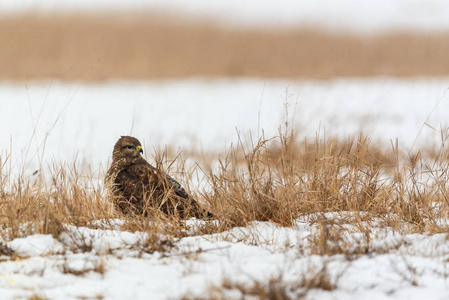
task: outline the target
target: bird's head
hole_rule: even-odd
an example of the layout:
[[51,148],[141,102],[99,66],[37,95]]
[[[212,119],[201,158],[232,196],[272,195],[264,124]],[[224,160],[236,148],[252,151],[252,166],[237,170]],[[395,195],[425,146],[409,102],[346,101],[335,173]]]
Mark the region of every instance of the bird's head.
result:
[[143,148],[142,150],[141,144],[138,139],[135,138],[130,136],[122,136],[116,143],[114,147],[113,154],[113,160],[121,159],[125,158],[126,159],[131,159],[139,157],[143,152]]

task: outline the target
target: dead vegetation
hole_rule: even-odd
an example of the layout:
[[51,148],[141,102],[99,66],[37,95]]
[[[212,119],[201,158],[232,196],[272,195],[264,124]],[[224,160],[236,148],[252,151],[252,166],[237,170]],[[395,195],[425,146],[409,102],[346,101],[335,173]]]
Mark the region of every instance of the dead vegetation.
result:
[[48,298],[42,295],[36,293],[34,294],[29,297],[28,296],[28,300],[47,300]]
[[449,68],[447,53],[449,42],[446,33],[389,33],[378,36],[341,34],[333,34],[311,29],[238,29],[222,28],[207,22],[181,20],[173,16],[149,15],[122,15],[104,16],[84,15],[1,16],[0,26],[0,79],[23,80],[56,78],[62,80],[105,80],[118,79],[139,80],[190,77],[247,77],[278,78],[319,78],[381,76],[447,76]]
[[13,256],[15,253],[15,251],[8,246],[3,240],[1,243],[0,241],[0,256]]
[[[220,233],[238,227],[250,227],[253,221],[265,221],[274,223],[278,226],[293,227],[300,218],[315,228],[304,244],[285,246],[295,247],[300,258],[312,253],[323,257],[323,265],[311,267],[293,278],[274,277],[264,280],[240,281],[224,277],[222,285],[211,286],[204,298],[185,295],[184,299],[226,299],[228,293],[259,299],[299,299],[307,297],[312,290],[330,291],[338,288],[339,275],[329,271],[328,258],[341,257],[347,264],[363,255],[374,255],[396,251],[405,244],[401,239],[393,240],[390,244],[380,243],[375,231],[381,228],[402,233],[422,233],[431,234],[447,232],[449,207],[448,171],[449,153],[444,142],[439,149],[428,152],[423,150],[414,154],[400,153],[396,145],[386,149],[378,147],[362,135],[345,140],[315,138],[300,140],[292,132],[270,139],[261,138],[253,143],[242,141],[216,160],[216,166],[200,163],[188,168],[185,159],[178,155],[167,157],[167,153],[157,153],[155,159],[159,167],[175,175],[215,216],[215,220],[197,220],[196,226],[163,213],[153,214],[151,218],[140,215],[125,216],[113,209],[102,184],[91,175],[82,174],[78,167],[65,165],[51,167],[48,176],[13,177],[5,162],[9,157],[3,158],[0,180],[0,215],[1,233],[0,254],[3,260],[13,260],[18,255],[4,242],[36,233],[50,234],[61,242],[64,248],[58,255],[68,255],[87,252],[95,255],[82,269],[63,262],[60,266],[62,273],[83,276],[91,271],[103,275],[108,267],[106,261],[107,255],[115,255],[114,249],[98,250],[93,245],[94,236],[89,236],[89,231],[78,231],[79,226],[97,229],[115,229],[142,233],[140,241],[123,245],[138,258],[158,252],[160,258],[172,255],[185,257],[186,261],[193,261],[205,249],[179,250],[177,242],[184,237]],[[408,264],[406,270],[398,269],[397,273],[413,285],[418,285],[413,265]],[[194,189],[192,184],[193,172],[204,173],[203,189]],[[258,244],[265,242],[250,237],[238,237],[241,241]]]
[[95,272],[101,275],[105,274],[107,270],[107,266],[106,261],[104,257],[97,257],[94,261],[88,262],[86,262],[86,265],[82,268],[75,268],[71,267],[67,261],[67,260],[61,265],[60,266],[61,272],[64,274],[71,274],[75,276],[83,276],[88,273],[91,272]]
[[317,290],[332,291],[338,288],[338,282],[345,270],[338,273],[337,276],[332,276],[329,271],[329,261],[324,261],[321,266],[309,265],[301,275],[287,279],[283,273],[272,276],[265,280],[250,278],[246,280],[239,281],[225,276],[220,285],[214,285],[210,286],[207,295],[198,297],[186,295],[183,299],[195,300],[206,299],[225,299],[229,298],[238,299],[248,299],[246,298],[265,300],[263,299],[274,300],[307,299],[306,297],[311,290]]
[[[107,229],[116,228],[133,232],[138,231],[147,233],[147,239],[140,244],[142,253],[163,252],[170,250],[177,239],[187,236],[218,233],[240,226],[246,226],[253,221],[269,221],[281,226],[293,226],[296,218],[318,214],[324,216],[309,220],[318,224],[319,231],[312,239],[316,248],[312,252],[322,255],[350,254],[343,243],[344,227],[325,217],[326,213],[350,212],[352,217],[341,221],[352,225],[365,235],[357,249],[351,249],[353,255],[376,251],[370,247],[371,223],[374,218],[385,226],[401,232],[418,232],[439,233],[447,231],[446,220],[448,216],[448,169],[449,155],[445,146],[427,156],[424,150],[414,155],[400,153],[394,144],[389,150],[377,147],[367,138],[361,135],[347,140],[327,139],[299,140],[292,132],[270,139],[261,138],[252,144],[242,141],[216,160],[216,167],[199,163],[196,171],[185,166],[185,159],[168,159],[164,153],[159,153],[155,156],[159,166],[180,179],[187,187],[191,187],[192,171],[204,174],[202,190],[190,188],[190,192],[216,216],[216,222],[205,221],[193,227],[173,216],[168,216],[162,213],[154,215],[151,220],[141,215],[125,216],[115,211],[108,199],[102,183],[90,175],[81,174],[76,166],[61,165],[50,168],[50,179],[44,179],[44,175],[13,178],[6,164],[7,158],[3,158],[0,180],[0,222],[2,226],[1,235],[4,241],[37,233],[50,234],[57,238],[67,231],[68,225]],[[73,244],[73,251],[92,251],[92,246],[73,236],[80,244]],[[111,220],[122,220],[119,225]],[[8,248],[2,247],[6,255]]]

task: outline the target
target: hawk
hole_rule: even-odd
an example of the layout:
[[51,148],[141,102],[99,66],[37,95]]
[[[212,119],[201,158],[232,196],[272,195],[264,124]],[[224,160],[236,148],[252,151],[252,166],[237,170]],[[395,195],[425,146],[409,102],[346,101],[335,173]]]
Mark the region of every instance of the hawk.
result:
[[112,163],[105,177],[105,183],[109,191],[115,206],[122,212],[126,214],[133,214],[146,215],[153,210],[158,210],[163,212],[168,215],[178,215],[182,218],[195,217],[213,217],[210,213],[201,208],[197,201],[189,195],[179,183],[163,171],[150,165],[142,156],[143,151],[141,144],[138,139],[130,136],[122,136],[116,143],[113,150]]

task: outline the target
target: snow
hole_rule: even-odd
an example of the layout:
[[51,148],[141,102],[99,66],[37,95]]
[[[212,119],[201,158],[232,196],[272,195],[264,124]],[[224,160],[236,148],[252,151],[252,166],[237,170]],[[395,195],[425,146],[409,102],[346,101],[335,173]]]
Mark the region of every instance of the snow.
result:
[[60,247],[58,248],[58,243],[56,243],[54,239],[49,235],[41,235],[37,234],[37,235],[28,236],[24,238],[17,238],[10,242],[9,247],[15,251],[18,255],[25,256],[37,256],[46,255],[57,249],[59,253],[61,251]]
[[[449,296],[447,288],[447,263],[449,242],[444,234],[429,235],[421,234],[398,235],[387,228],[378,228],[378,233],[371,235],[373,252],[348,259],[345,255],[323,256],[315,255],[310,252],[311,241],[309,237],[318,229],[315,225],[305,225],[307,220],[299,220],[293,228],[282,228],[268,222],[255,222],[246,228],[238,228],[218,234],[186,237],[175,241],[175,247],[163,255],[157,252],[139,257],[136,250],[129,247],[129,242],[145,239],[145,233],[138,232],[134,233],[95,229],[68,227],[68,234],[79,234],[91,237],[94,244],[104,244],[115,245],[107,251],[102,251],[96,247],[84,252],[73,252],[63,237],[57,240],[49,235],[36,235],[6,243],[13,249],[20,251],[21,260],[0,262],[0,294],[6,299],[24,299],[36,293],[51,299],[70,299],[103,297],[109,299],[178,299],[184,296],[208,297],[213,291],[212,286],[220,287],[224,279],[231,282],[250,285],[256,282],[267,284],[270,279],[280,278],[282,283],[293,288],[300,284],[301,279],[319,273],[325,264],[329,280],[337,286],[333,292],[314,288],[307,292],[301,287],[291,290],[292,297],[305,293],[308,299],[400,299],[445,298]],[[224,298],[239,299],[240,293],[237,289],[228,288]],[[99,264],[104,264],[104,275],[94,270]],[[358,233],[347,233],[348,239]]]
[[331,0],[298,1],[292,0],[270,1],[247,0],[243,1],[235,0],[219,1],[197,0],[184,1],[180,0],[94,0],[63,1],[53,0],[5,0],[0,2],[0,13],[4,14],[43,13],[67,13],[80,12],[84,13],[137,12],[141,13],[146,11],[158,15],[162,13],[197,20],[208,20],[226,26],[248,27],[293,28],[317,28],[326,30],[364,33],[371,32],[383,32],[393,30],[431,31],[440,30],[447,31],[449,27],[449,3],[444,0],[344,0],[337,1]]
[[[80,163],[97,173],[100,165],[106,167],[114,143],[121,134],[133,134],[143,142],[146,157],[150,159],[154,147],[169,145],[175,148],[219,152],[237,141],[236,127],[243,137],[256,136],[264,130],[265,137],[271,137],[285,121],[285,102],[289,103],[289,120],[295,124],[300,137],[331,136],[346,137],[362,131],[376,142],[387,144],[398,137],[400,147],[405,150],[440,143],[440,128],[447,133],[449,104],[449,78],[396,79],[390,78],[338,79],[323,81],[232,79],[137,82],[111,82],[91,84],[52,82],[31,82],[26,85],[4,82],[0,83],[0,133],[4,138],[0,140],[1,157],[12,153],[11,170],[22,169],[31,173],[41,162],[44,168],[50,163]],[[350,222],[340,225],[344,230],[342,245],[346,245],[346,254],[317,255],[313,238],[320,228],[311,221],[317,216],[309,216],[297,220],[292,228],[279,227],[269,222],[254,222],[250,225],[211,235],[193,235],[196,220],[186,221],[192,227],[189,236],[174,240],[174,247],[163,253],[144,250],[147,233],[122,231],[120,220],[98,220],[89,225],[96,227],[110,223],[110,230],[70,226],[57,238],[47,235],[33,235],[4,242],[18,255],[10,260],[6,255],[0,256],[0,299],[26,299],[34,295],[50,299],[173,299],[196,297],[232,299],[242,299],[238,285],[277,284],[293,298],[323,299],[445,299],[449,297],[447,286],[449,250],[448,234],[400,233],[372,219],[369,242]],[[304,288],[304,281],[318,276],[322,271],[335,288],[331,291]],[[351,213],[329,214],[324,217],[350,219]],[[366,247],[367,253],[358,256],[356,247]]]
[[447,133],[448,124],[449,96],[446,92],[449,86],[449,78],[408,79],[373,78],[369,79],[337,79],[326,81],[267,80],[247,79],[224,79],[218,80],[195,79],[175,81],[137,82],[110,82],[95,84],[64,83],[60,82],[0,83],[0,133],[4,138],[0,140],[0,152],[4,155],[12,152],[11,169],[19,170],[25,166],[32,173],[41,163],[45,167],[50,163],[59,164],[63,162],[90,165],[97,169],[99,165],[106,166],[114,144],[121,135],[134,135],[142,142],[146,158],[150,160],[155,148],[169,145],[174,150],[214,152],[221,152],[238,142],[239,134],[244,141],[254,140],[263,133],[268,138],[278,135],[279,127],[285,124],[285,103],[289,103],[288,112],[289,122],[294,125],[299,137],[315,138],[318,132],[321,138],[335,136],[343,138],[356,135],[361,131],[375,142],[388,146],[397,139],[401,150],[415,150],[422,146],[441,145],[441,129]]

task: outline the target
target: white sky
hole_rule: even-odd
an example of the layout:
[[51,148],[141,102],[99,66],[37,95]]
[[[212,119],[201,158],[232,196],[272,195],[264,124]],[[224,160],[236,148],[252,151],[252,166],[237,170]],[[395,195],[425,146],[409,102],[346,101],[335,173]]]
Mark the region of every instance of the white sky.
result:
[[244,1],[238,0],[215,1],[205,0],[100,0],[82,0],[72,1],[50,0],[2,0],[0,4],[0,13],[4,14],[19,13],[53,13],[92,12],[96,13],[146,11],[159,13],[163,12],[195,19],[207,19],[226,26],[306,27],[317,27],[322,29],[338,31],[373,32],[391,30],[420,30],[424,31],[449,30],[449,1],[445,0],[320,0],[299,1],[291,0],[270,1],[248,0]]

